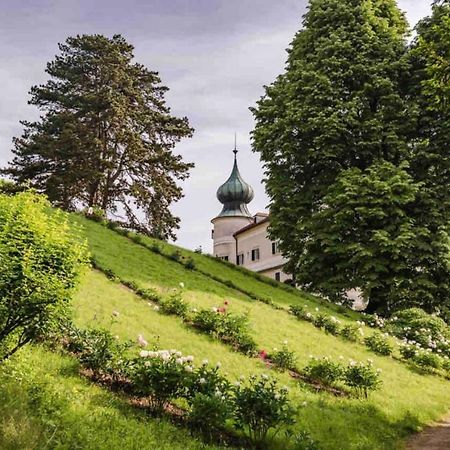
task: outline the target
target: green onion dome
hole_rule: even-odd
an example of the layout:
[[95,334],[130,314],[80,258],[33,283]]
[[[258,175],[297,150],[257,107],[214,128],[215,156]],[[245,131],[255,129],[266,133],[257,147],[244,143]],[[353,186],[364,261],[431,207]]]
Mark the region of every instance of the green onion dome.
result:
[[254,197],[254,192],[251,186],[243,180],[238,168],[236,154],[238,150],[234,150],[235,156],[233,169],[231,174],[227,181],[222,185],[219,188],[217,192],[217,198],[224,206],[219,216],[239,216],[252,217],[246,205],[251,202]]

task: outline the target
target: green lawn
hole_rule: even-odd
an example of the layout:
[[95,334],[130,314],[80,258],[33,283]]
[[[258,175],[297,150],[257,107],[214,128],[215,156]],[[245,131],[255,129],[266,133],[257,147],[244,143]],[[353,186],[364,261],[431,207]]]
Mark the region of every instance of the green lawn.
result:
[[[298,407],[296,430],[307,429],[325,450],[376,449],[400,449],[405,437],[421,426],[444,415],[450,407],[449,382],[435,376],[418,374],[392,358],[376,356],[360,344],[350,343],[327,334],[308,323],[297,320],[286,312],[254,300],[241,291],[250,291],[283,306],[298,302],[349,322],[357,313],[340,314],[336,307],[317,303],[312,296],[277,288],[210,258],[183,250],[183,256],[191,256],[202,273],[188,270],[178,263],[156,254],[100,225],[72,215],[72,222],[82,225],[92,253],[99,262],[122,278],[134,282],[140,287],[152,287],[164,294],[184,283],[184,298],[193,305],[204,307],[217,306],[227,299],[233,312],[248,312],[253,336],[259,348],[269,351],[287,339],[289,348],[297,354],[299,368],[306,364],[310,355],[359,360],[373,359],[376,367],[382,369],[383,388],[372,395],[368,401],[348,398],[336,398],[326,393],[316,393],[300,385],[287,375],[271,371],[282,383],[289,386],[292,399]],[[123,436],[123,449],[146,448],[180,448],[196,448],[200,445],[186,431],[175,428],[166,422],[158,422],[130,409],[122,399],[90,384],[76,375],[77,365],[69,358],[58,356],[38,348],[32,348],[21,353],[12,366],[17,366],[24,376],[2,376],[0,399],[5,400],[0,431],[0,448],[45,448],[40,443],[51,438],[60,444],[46,448],[82,448],[90,432],[95,435],[94,445],[88,448],[116,448],[118,436]],[[153,306],[119,284],[111,281],[98,271],[89,271],[85,275],[74,299],[75,320],[79,326],[105,326],[122,339],[135,339],[140,333],[151,343],[158,341],[162,348],[175,348],[195,357],[197,362],[207,359],[212,363],[219,361],[230,379],[253,373],[269,372],[262,361],[234,352],[227,346],[190,328],[177,317],[165,316],[154,310]],[[57,399],[55,412],[47,401],[49,409],[45,414],[33,410],[33,385],[44,380],[45,395],[61,397],[66,390],[70,393],[66,403]],[[212,280],[208,274],[224,281],[230,280],[241,289],[231,289],[222,282]],[[273,447],[281,449],[288,448],[281,433]],[[164,252],[170,255],[177,247],[159,243]],[[120,316],[112,321],[112,311],[118,311]],[[103,425],[108,430],[107,437],[102,431]],[[57,429],[53,437],[53,421]]]
[[149,420],[144,413],[128,405],[124,399],[93,384],[78,375],[78,363],[71,358],[61,356],[39,347],[30,347],[23,350],[8,364],[0,372],[0,449],[5,450],[58,449],[121,450],[130,449],[198,449],[211,448],[189,436],[183,429],[176,427],[165,420]]

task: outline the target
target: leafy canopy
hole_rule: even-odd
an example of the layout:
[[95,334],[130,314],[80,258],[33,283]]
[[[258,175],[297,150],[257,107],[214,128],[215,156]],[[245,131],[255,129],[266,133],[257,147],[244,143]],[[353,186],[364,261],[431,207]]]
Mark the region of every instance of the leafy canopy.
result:
[[[253,133],[253,147],[260,155],[265,167],[266,188],[271,200],[271,234],[280,241],[280,248],[289,261],[287,267],[302,285],[341,301],[349,288],[359,288],[369,300],[369,310],[387,310],[408,301],[420,303],[429,309],[446,299],[449,252],[444,215],[438,203],[429,201],[435,191],[419,176],[417,130],[420,113],[411,85],[415,77],[407,43],[408,29],[406,20],[394,0],[310,0],[308,12],[304,17],[302,30],[297,33],[288,51],[286,70],[269,86],[253,111],[256,123]],[[434,177],[435,189],[444,185]]]

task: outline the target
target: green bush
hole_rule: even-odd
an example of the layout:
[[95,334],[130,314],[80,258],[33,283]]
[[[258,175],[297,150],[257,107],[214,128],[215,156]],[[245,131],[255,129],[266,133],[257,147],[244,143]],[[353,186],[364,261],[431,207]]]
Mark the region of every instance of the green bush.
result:
[[176,291],[167,298],[160,301],[160,306],[161,310],[164,314],[175,315],[183,318],[186,316],[189,309],[189,305],[183,300],[182,296],[181,291]]
[[88,262],[87,247],[69,227],[66,217],[61,211],[50,211],[50,204],[41,196],[29,192],[25,192],[12,196],[0,195],[0,362],[11,355],[28,342],[54,329],[58,322],[67,318],[69,301],[84,264]]
[[270,378],[267,376],[263,375],[259,378],[254,376],[249,378],[249,383],[245,384],[238,382],[234,388],[234,414],[235,426],[239,429],[248,431],[250,437],[257,445],[261,445],[267,438],[270,429],[278,430],[285,425],[290,425],[294,423],[294,411],[289,400],[287,388],[279,388],[276,380]]
[[417,352],[412,358],[413,363],[419,367],[425,370],[436,369],[440,369],[442,366],[442,360],[439,356],[435,354],[430,351],[423,350]]
[[195,312],[191,317],[191,322],[194,327],[201,331],[205,333],[213,334],[219,330],[222,317],[216,312],[212,310],[204,309]]
[[186,390],[187,379],[193,370],[192,364],[193,360],[192,356],[183,357],[181,352],[169,350],[151,351],[142,350],[139,357],[132,361],[128,370],[128,375],[132,383],[135,393],[146,396],[150,396],[151,405],[155,412],[162,413],[170,401],[183,396]]
[[428,314],[420,308],[411,308],[399,312],[390,319],[389,328],[394,335],[413,343],[418,343],[423,348],[427,348],[436,353],[441,353],[450,357],[450,330],[446,323],[440,318],[436,316]]
[[291,304],[289,308],[290,313],[299,319],[306,320],[307,318],[307,311],[305,307],[301,305],[297,304]]
[[219,367],[209,367],[207,361],[204,361],[200,368],[197,369],[188,380],[186,397],[189,407],[188,420],[193,427],[199,429],[204,433],[211,433],[224,426],[226,421],[230,416],[232,409],[230,390],[230,384],[226,378],[219,373]]
[[365,345],[374,352],[381,355],[388,356],[392,354],[393,348],[387,337],[379,332],[376,332],[371,335],[366,337],[364,340]]
[[367,363],[358,363],[351,361],[347,368],[343,371],[342,378],[344,383],[355,391],[358,397],[363,395],[367,399],[370,392],[379,389],[382,381],[379,379],[380,371],[375,369],[370,361]]
[[347,324],[342,327],[342,328],[340,332],[340,335],[345,339],[352,342],[356,342],[358,340],[359,332],[359,328],[357,325],[351,324]]
[[122,364],[125,351],[131,346],[131,342],[126,342],[122,343],[107,330],[99,328],[82,330],[72,327],[70,333],[66,333],[66,347],[71,351],[75,352],[82,365],[87,368],[92,370],[98,375],[108,374],[115,376],[121,375],[123,370]]
[[191,257],[189,257],[185,263],[185,267],[189,270],[193,270],[197,267],[196,266],[194,259]]
[[313,325],[324,330],[328,333],[335,335],[339,334],[340,328],[340,321],[333,316],[328,316],[324,314],[317,314],[313,321]]
[[287,342],[283,342],[281,350],[275,349],[268,356],[269,360],[281,371],[290,370],[296,370],[296,365],[297,359],[294,352],[289,350],[287,346]]
[[329,357],[317,358],[312,357],[307,365],[302,371],[309,380],[319,382],[325,385],[332,386],[336,384],[341,378],[344,370],[341,364],[333,361]]

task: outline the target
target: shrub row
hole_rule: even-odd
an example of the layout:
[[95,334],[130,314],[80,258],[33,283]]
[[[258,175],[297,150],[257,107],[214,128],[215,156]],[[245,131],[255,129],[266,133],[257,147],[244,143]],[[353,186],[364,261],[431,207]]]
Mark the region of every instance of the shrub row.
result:
[[182,297],[182,293],[183,283],[180,284],[180,289],[175,290],[168,296],[164,298],[154,290],[150,289],[141,289],[132,281],[124,280],[117,276],[109,269],[105,268],[94,259],[93,266],[105,273],[107,277],[124,285],[131,289],[139,296],[145,300],[153,302],[158,305],[155,309],[164,314],[175,315],[183,319],[186,324],[229,345],[234,349],[242,353],[253,356],[256,355],[257,345],[250,333],[250,327],[247,315],[230,313],[228,310],[228,301],[221,307],[209,309],[201,309],[191,308],[189,304]]
[[[212,367],[205,359],[199,366],[195,365],[193,356],[184,356],[177,350],[142,349],[137,357],[131,350],[129,342],[121,343],[105,329],[80,330],[71,325],[63,329],[62,343],[67,350],[76,355],[84,367],[93,371],[97,379],[107,376],[115,380],[122,380],[130,394],[146,398],[152,411],[159,415],[171,410],[178,409],[191,427],[211,437],[218,432],[223,432],[225,425],[231,423],[234,430],[244,431],[255,445],[264,447],[270,431],[275,435],[280,428],[294,424],[295,411],[288,394],[288,387],[279,387],[277,380],[264,375],[251,377],[246,381],[243,376],[233,385],[220,371],[220,362]],[[140,338],[140,346],[147,346]]]
[[341,383],[345,386],[351,388],[358,397],[363,396],[367,399],[370,392],[379,389],[381,384],[380,375],[381,370],[374,368],[371,359],[366,363],[350,360],[346,366],[339,362],[334,361],[327,357],[319,358],[311,357],[307,366],[303,369],[303,373],[311,380],[333,387]]

